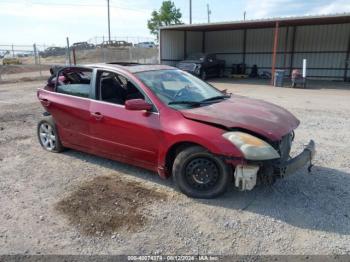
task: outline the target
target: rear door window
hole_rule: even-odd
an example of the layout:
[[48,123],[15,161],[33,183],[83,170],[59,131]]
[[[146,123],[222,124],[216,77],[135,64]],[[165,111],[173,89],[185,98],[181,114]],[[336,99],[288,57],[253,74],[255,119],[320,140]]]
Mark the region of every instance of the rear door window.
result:
[[91,84],[92,70],[83,68],[68,68],[60,71],[56,80],[56,92],[69,95],[80,97],[89,98],[91,89]]

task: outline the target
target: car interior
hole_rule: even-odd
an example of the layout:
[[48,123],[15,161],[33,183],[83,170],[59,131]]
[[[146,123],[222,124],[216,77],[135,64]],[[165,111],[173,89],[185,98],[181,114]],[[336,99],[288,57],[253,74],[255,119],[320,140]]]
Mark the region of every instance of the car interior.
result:
[[126,100],[135,99],[145,99],[144,95],[136,88],[134,84],[124,77],[112,72],[103,71],[99,73],[97,79],[99,95],[100,100],[116,104],[124,105]]
[[[90,89],[90,83],[92,74],[92,70],[83,69],[75,68],[70,68],[60,72],[58,76],[56,88],[56,92],[66,94],[82,97],[89,97]],[[52,81],[56,82],[56,78],[53,78]]]

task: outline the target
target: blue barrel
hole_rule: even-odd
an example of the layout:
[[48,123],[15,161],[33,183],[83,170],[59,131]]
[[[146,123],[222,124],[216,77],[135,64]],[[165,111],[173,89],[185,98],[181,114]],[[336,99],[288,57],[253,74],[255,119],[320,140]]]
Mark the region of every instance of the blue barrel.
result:
[[274,86],[279,87],[283,87],[284,73],[286,71],[282,70],[275,70],[274,82]]

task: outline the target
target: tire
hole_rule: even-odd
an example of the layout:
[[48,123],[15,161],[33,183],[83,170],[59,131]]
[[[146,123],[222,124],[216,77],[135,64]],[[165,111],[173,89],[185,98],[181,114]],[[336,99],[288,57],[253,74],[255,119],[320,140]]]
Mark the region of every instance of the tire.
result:
[[[37,134],[40,145],[46,150],[50,152],[58,153],[63,151],[64,149],[59,136],[57,130],[56,126],[51,116],[50,116],[39,121],[37,127]],[[47,142],[44,141],[49,141]]]
[[206,80],[207,78],[207,74],[205,70],[202,70],[200,76],[202,80]]
[[232,172],[228,165],[220,158],[212,154],[207,150],[199,146],[192,146],[181,151],[176,157],[173,165],[172,172],[173,178],[175,183],[182,193],[190,197],[197,198],[203,198],[207,199],[214,198],[222,194],[226,191],[229,184],[231,184],[232,178]]

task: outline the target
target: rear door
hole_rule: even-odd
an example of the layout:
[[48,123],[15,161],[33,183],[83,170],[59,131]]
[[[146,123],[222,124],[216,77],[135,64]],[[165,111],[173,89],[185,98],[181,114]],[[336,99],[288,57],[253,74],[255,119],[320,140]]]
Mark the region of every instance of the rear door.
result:
[[58,129],[59,134],[64,145],[75,147],[89,148],[90,142],[89,128],[90,112],[89,110],[90,102],[91,82],[92,70],[84,68],[67,68],[58,72],[58,77],[56,77],[56,86],[54,92],[46,91],[39,92],[39,99],[46,109],[52,116]]
[[157,165],[159,141],[159,115],[155,107],[152,112],[126,110],[124,105],[126,100],[140,98],[150,101],[138,86],[123,75],[103,70],[99,70],[97,74],[96,81],[97,99],[91,101],[90,108],[90,113],[92,117],[90,128],[91,135],[93,136],[93,142],[95,149],[104,155],[129,163],[156,170]]

